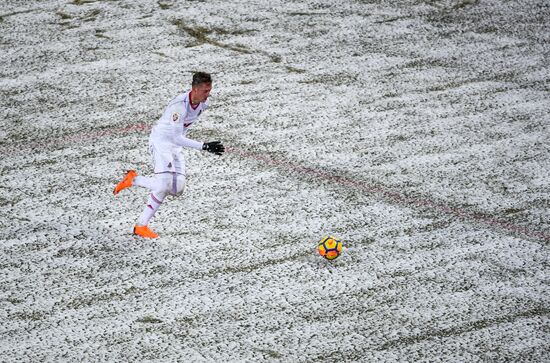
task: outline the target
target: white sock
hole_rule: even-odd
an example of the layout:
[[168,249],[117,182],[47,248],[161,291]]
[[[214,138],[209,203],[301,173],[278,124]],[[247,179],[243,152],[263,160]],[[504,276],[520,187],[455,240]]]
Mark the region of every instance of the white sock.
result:
[[148,198],[147,203],[139,218],[138,217],[137,225],[142,226],[148,225],[149,222],[159,208],[165,198],[165,194],[158,194],[155,196],[152,192]]

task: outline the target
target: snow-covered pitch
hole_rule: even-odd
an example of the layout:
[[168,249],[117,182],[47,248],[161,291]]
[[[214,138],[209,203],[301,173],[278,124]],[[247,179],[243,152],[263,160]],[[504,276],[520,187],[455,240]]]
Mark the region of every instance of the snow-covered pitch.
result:
[[[546,0],[305,0],[188,0],[51,0],[33,1],[3,0],[0,4],[0,362],[397,362],[546,362],[550,360],[549,244],[550,240],[550,3]],[[147,176],[152,170],[147,148],[148,133],[169,100],[189,85],[192,71],[210,71],[215,79],[210,108],[188,136],[202,141],[222,140],[229,150],[222,158],[193,150],[185,151],[189,180],[183,197],[166,201],[150,226],[162,236],[157,241],[132,237],[132,226],[144,205],[147,191],[135,188],[113,196],[113,187],[130,167]],[[319,257],[314,247],[324,233],[342,237],[345,252],[333,264]]]

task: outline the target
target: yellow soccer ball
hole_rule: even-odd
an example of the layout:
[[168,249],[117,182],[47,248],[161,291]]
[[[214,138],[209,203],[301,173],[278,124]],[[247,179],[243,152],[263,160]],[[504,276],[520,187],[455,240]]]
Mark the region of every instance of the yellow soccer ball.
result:
[[319,254],[328,260],[333,260],[339,257],[342,251],[342,244],[341,240],[336,238],[332,236],[324,236],[319,242],[317,248]]

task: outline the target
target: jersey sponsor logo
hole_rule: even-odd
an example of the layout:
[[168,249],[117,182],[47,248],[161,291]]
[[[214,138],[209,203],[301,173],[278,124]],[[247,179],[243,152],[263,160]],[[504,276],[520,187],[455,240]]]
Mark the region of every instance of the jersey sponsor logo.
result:
[[176,111],[174,114],[173,112],[172,118],[173,122],[177,122],[179,118],[179,115]]

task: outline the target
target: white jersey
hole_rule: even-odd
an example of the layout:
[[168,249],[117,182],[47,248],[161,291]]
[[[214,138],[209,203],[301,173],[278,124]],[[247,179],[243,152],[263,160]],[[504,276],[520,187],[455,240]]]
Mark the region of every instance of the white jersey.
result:
[[207,109],[208,105],[207,101],[199,103],[197,106],[193,107],[190,101],[191,91],[180,94],[170,101],[157,124],[153,127],[150,138],[150,142],[156,144],[164,149],[171,149],[173,152],[182,147],[188,147],[201,150],[204,143],[190,139],[189,140],[186,136],[188,130],[196,121],[203,111]]

